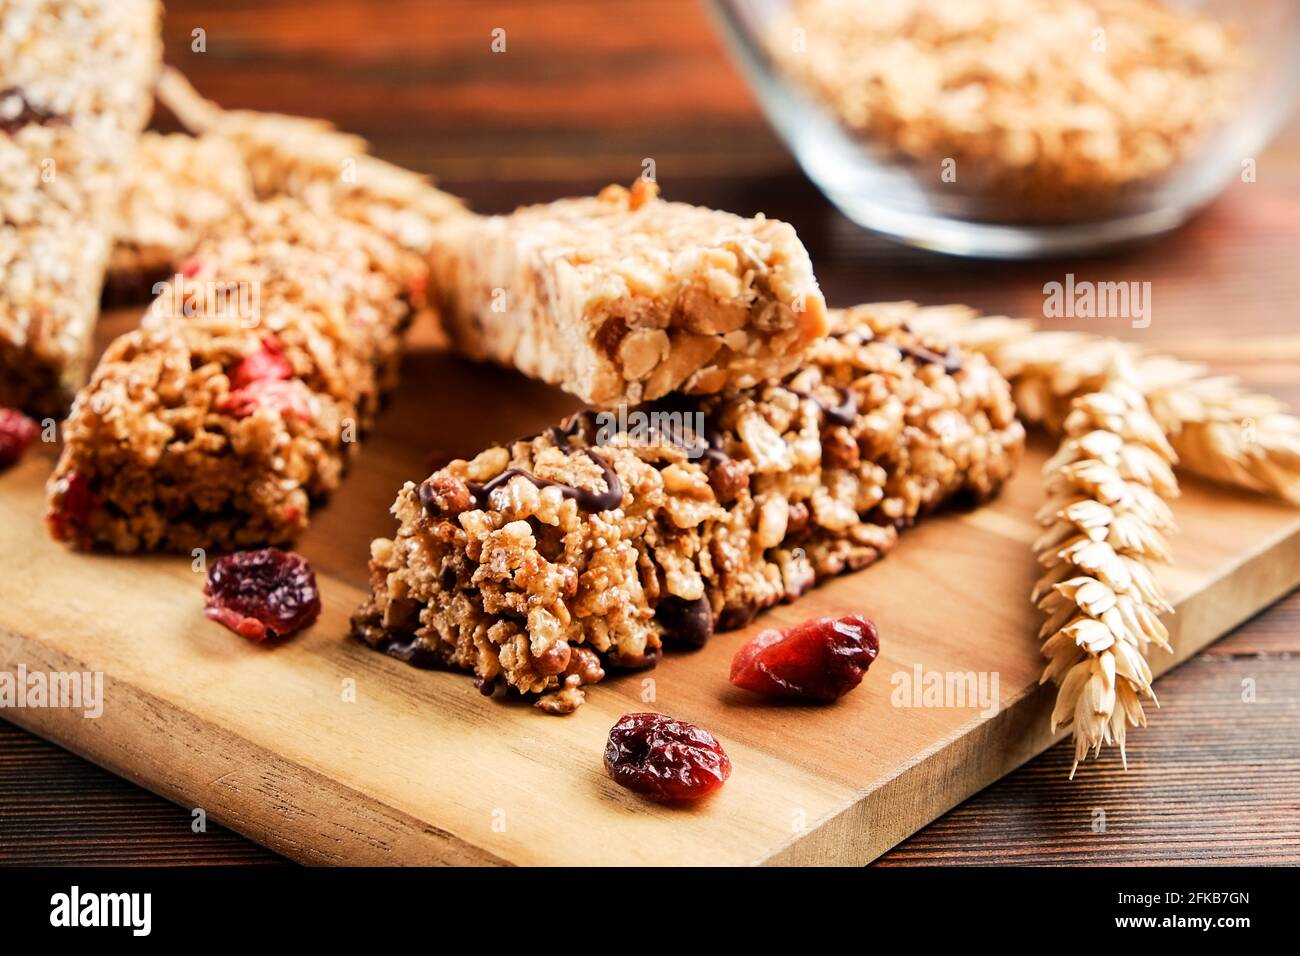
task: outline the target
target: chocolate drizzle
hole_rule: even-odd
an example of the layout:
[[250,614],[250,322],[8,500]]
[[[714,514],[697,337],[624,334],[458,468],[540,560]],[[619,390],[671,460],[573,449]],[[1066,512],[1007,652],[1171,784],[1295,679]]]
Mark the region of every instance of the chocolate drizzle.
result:
[[[652,424],[654,440],[664,442],[682,450],[691,458],[697,457],[706,462],[714,464],[731,459],[722,449],[726,438],[709,411],[704,411],[700,397],[673,393],[640,406],[636,410],[645,413]],[[703,414],[702,434],[687,436],[680,427],[665,427],[656,415],[661,413],[686,415]],[[556,433],[564,435],[565,431],[552,428],[547,433],[560,445]],[[590,416],[591,412],[578,413]]]
[[351,620],[351,633],[356,639],[381,652],[418,668],[431,669],[441,668],[445,665],[440,655],[423,643],[415,633],[405,626],[392,625],[392,631],[386,628],[381,614],[373,602],[369,602],[354,614]]
[[722,448],[724,441],[723,431],[718,427],[716,422],[710,415],[706,415],[705,420],[704,437],[706,446],[699,455],[704,461],[714,464],[730,461],[730,456]]
[[[961,353],[954,347],[950,347],[944,355],[919,345],[900,344],[870,335],[864,339],[864,343],[875,342],[895,348],[903,357],[910,357],[920,362],[943,365],[946,374],[955,374],[962,369]],[[840,340],[852,335],[864,336],[864,332],[869,333],[869,329],[855,327],[830,333],[829,338]],[[910,335],[912,329],[904,322],[899,328]]]
[[691,601],[670,594],[661,598],[655,609],[655,618],[664,629],[664,638],[686,646],[703,647],[714,631],[714,620],[711,605],[707,595]]
[[962,369],[961,355],[955,348],[951,347],[942,355],[922,346],[899,345],[892,343],[903,356],[910,357],[922,362],[942,365],[947,374],[954,374]]
[[562,496],[575,501],[580,509],[592,513],[613,510],[621,505],[623,497],[622,485],[617,475],[606,461],[589,448],[582,451],[601,468],[606,490],[597,492],[538,477],[525,469],[509,468],[485,483],[465,482],[476,506],[482,508],[486,506],[491,492],[503,486],[516,476],[523,477],[539,489],[554,487],[560,489]]
[[561,421],[560,425],[548,427],[544,433],[557,447],[567,448],[571,445],[572,441],[581,431],[584,424],[590,419],[594,418],[593,413],[589,411],[580,411],[572,414]]
[[441,669],[445,664],[438,654],[427,647],[415,635],[405,635],[400,637],[393,636],[374,646],[389,656],[415,667],[423,669]]
[[0,132],[11,135],[29,125],[50,125],[65,122],[65,117],[45,110],[28,101],[22,89],[18,87],[8,87],[0,91]]
[[800,391],[786,386],[787,391],[802,399],[810,400],[820,408],[826,421],[832,424],[847,427],[852,426],[859,411],[857,395],[850,390],[846,390],[844,399],[840,405],[829,406],[812,394]]
[[[721,450],[724,438],[710,412],[704,411],[700,396],[673,393],[656,400],[642,407],[651,415],[664,412],[684,416],[702,414],[702,434],[694,435],[690,441],[677,429],[666,430],[656,427],[656,434],[674,446],[683,450],[691,457],[699,457],[709,462],[728,461],[728,456]],[[699,446],[703,438],[703,448]]]

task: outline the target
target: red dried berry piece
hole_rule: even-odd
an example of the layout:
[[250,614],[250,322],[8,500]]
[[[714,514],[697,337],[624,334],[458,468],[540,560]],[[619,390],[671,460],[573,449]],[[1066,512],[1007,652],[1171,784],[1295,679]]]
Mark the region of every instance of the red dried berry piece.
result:
[[843,617],[811,619],[784,631],[773,629],[765,630],[737,651],[732,663],[730,680],[733,685],[766,696],[792,697],[823,702],[834,701],[857,686],[878,654],[879,646],[877,628],[863,616],[851,615]]
[[232,388],[237,390],[261,381],[289,379],[293,373],[292,366],[283,354],[275,337],[268,336],[262,339],[258,349],[245,356],[229,371],[228,375]]
[[611,729],[604,756],[606,768],[616,783],[651,799],[663,801],[693,800],[709,795],[721,787],[731,773],[731,762],[715,737],[703,728],[656,713],[631,713],[623,716]]
[[52,496],[52,507],[47,517],[48,526],[52,535],[56,540],[69,541],[80,538],[85,531],[90,513],[99,506],[99,499],[91,490],[87,478],[75,471],[55,480]]
[[0,469],[6,468],[18,462],[26,450],[35,439],[39,432],[39,426],[31,419],[18,410],[7,408],[0,408]]
[[421,273],[411,277],[407,283],[407,292],[408,296],[413,302],[423,304],[426,300],[428,281],[428,277],[427,273]]
[[321,612],[321,601],[313,569],[304,556],[272,548],[223,555],[212,563],[204,590],[206,615],[249,640],[260,641],[268,637],[285,637],[313,624]]
[[202,263],[197,259],[188,259],[180,266],[180,274],[185,278],[193,278],[201,271]]
[[310,420],[312,416],[305,393],[296,381],[262,380],[253,382],[229,393],[217,403],[217,411],[242,419],[261,409],[270,409],[286,416],[295,416],[304,420]]

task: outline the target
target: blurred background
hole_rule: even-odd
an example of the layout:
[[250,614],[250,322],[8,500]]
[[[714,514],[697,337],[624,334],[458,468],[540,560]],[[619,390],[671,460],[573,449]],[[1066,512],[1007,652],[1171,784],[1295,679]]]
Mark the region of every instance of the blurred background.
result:
[[[545,0],[318,0],[168,0],[165,27],[167,61],[184,70],[201,91],[227,105],[324,116],[370,139],[388,160],[437,175],[448,184],[486,179],[565,181],[578,190],[639,175],[641,158],[653,155],[665,180],[722,176],[763,177],[793,172],[792,160],[762,120],[752,95],[725,55],[705,6],[696,0]],[[191,52],[194,29],[206,30],[207,53]],[[505,52],[493,52],[494,30],[504,30]],[[506,208],[485,196],[484,208]]]

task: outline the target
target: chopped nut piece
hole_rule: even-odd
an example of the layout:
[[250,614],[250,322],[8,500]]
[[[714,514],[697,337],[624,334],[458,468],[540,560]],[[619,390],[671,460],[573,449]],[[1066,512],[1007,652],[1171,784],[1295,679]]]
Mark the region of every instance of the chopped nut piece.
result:
[[452,518],[473,507],[473,500],[465,482],[452,476],[436,474],[419,486],[419,500],[430,515]]
[[724,505],[731,504],[749,485],[749,474],[745,464],[729,459],[724,459],[713,464],[708,473],[709,482],[719,503]]
[[823,461],[826,467],[840,469],[851,469],[857,467],[860,460],[860,451],[857,443],[849,433],[847,429],[840,428],[830,430],[825,437],[823,445]]

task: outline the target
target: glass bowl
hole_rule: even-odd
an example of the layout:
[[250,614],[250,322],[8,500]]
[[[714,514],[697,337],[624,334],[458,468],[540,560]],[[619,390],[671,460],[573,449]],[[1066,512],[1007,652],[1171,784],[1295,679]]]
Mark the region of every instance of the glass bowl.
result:
[[[1255,158],[1290,112],[1300,85],[1300,4],[1294,0],[1168,0],[974,0],[711,0],[717,21],[769,119],[815,184],[845,215],[863,226],[909,244],[960,255],[995,258],[1034,258],[1093,251],[1159,235],[1178,226],[1235,179],[1253,182]],[[1008,18],[996,29],[960,21],[987,8]],[[934,41],[935,27],[915,19],[916,8],[940,12],[942,42]],[[1066,64],[1064,82],[1042,65],[1044,56]],[[1034,16],[1010,18],[1007,11],[1034,9]]]

